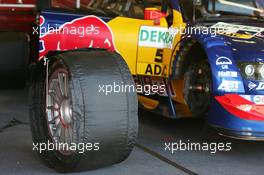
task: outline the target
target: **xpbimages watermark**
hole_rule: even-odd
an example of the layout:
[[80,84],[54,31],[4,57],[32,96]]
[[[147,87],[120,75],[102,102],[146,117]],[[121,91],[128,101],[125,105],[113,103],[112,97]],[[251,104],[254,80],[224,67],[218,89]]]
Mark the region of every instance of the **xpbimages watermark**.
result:
[[218,142],[220,143],[212,142],[209,143],[205,142],[201,142],[203,143],[197,142],[191,142],[190,140],[184,141],[180,140],[176,142],[165,142],[164,145],[164,151],[168,152],[172,154],[173,154],[179,151],[197,151],[208,152],[212,154],[214,154],[218,152],[226,152],[231,151],[232,147],[232,143],[228,142],[229,143]]
[[42,153],[46,151],[69,151],[76,152],[80,154],[82,154],[86,152],[87,151],[99,151],[100,149],[100,143],[66,143],[50,142],[49,139],[47,143],[33,143],[33,151],[37,151],[40,153]]
[[[50,25],[48,24],[45,26],[39,26],[33,27],[33,34],[38,35],[42,35],[47,33],[59,35],[78,35],[79,37],[83,37],[87,35],[99,35],[101,30],[100,27],[96,26],[97,25],[90,24],[86,26],[80,26],[76,27],[76,26],[63,27],[59,24]],[[226,29],[226,28],[219,26],[221,27],[210,26],[212,27],[200,26],[180,25],[176,28],[177,27],[170,27],[167,32],[172,32],[176,35],[180,34],[181,35],[201,35],[199,34],[207,35],[209,34],[214,37],[218,34],[216,33],[223,33]]]
[[52,26],[48,25],[44,27],[38,27],[40,26],[34,27],[33,28],[33,34],[37,35],[41,35],[41,36],[47,33],[51,34],[62,35],[77,35],[82,38],[83,37],[84,37],[87,35],[99,35],[100,33],[100,29],[98,26],[92,25],[93,24],[83,27],[85,26],[80,26],[76,27],[76,26],[65,27],[61,28],[61,26],[57,24],[54,25],[56,26]]
[[164,85],[141,85],[139,84],[135,85],[120,83],[113,82],[113,84],[109,84],[101,85],[98,86],[98,92],[103,94],[107,96],[108,95],[112,93],[127,93],[134,92],[146,95],[156,95],[154,94],[160,95],[164,94],[166,91],[166,86]]

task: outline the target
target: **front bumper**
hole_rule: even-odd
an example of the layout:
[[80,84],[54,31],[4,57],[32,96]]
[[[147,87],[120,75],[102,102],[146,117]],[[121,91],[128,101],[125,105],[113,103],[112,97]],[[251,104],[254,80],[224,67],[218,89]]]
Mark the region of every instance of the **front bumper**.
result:
[[[242,119],[248,120],[263,121],[264,121],[264,105],[262,104],[257,104],[254,102],[250,101],[251,99],[251,97],[252,96],[248,96],[250,99],[247,99],[245,98],[246,96],[241,96],[236,94],[227,94],[223,96],[216,96],[215,98],[222,106],[225,109],[230,113]],[[264,96],[260,96],[263,97],[264,99]]]
[[264,141],[264,132],[260,132],[246,131],[229,130],[228,129],[220,128],[217,126],[211,126],[219,135],[235,139],[242,140],[259,141]]
[[222,96],[216,96],[213,101],[211,107],[210,112],[209,110],[208,124],[214,127],[220,134],[231,137],[236,138],[250,140],[264,140],[264,96],[254,95],[226,94]]

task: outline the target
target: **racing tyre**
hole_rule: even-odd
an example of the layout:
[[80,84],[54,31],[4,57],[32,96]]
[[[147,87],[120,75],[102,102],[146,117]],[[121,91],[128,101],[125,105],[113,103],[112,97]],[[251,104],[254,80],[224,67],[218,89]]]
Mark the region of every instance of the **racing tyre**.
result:
[[108,87],[108,92],[111,85],[127,85],[134,86],[134,82],[128,67],[123,59],[120,55],[101,50],[84,50],[82,51],[76,51],[66,52],[49,58],[48,68],[42,64],[37,64],[31,81],[30,94],[30,114],[34,148],[48,166],[60,172],[73,172],[89,170],[111,165],[121,162],[127,158],[131,152],[136,141],[138,129],[138,104],[136,91],[127,91],[117,92],[118,87],[115,92],[107,93],[103,87]]
[[192,62],[189,66],[187,71],[184,75],[184,99],[193,115],[197,117],[203,117],[207,114],[209,107],[211,99],[212,80],[210,67],[206,59],[198,61],[194,62]]

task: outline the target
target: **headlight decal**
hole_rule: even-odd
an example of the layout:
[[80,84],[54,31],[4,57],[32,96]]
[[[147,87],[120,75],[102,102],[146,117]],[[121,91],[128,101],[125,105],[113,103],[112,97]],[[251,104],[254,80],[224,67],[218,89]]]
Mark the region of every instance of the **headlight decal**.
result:
[[264,63],[262,62],[241,62],[237,64],[240,70],[242,77],[246,80],[260,81],[264,81]]

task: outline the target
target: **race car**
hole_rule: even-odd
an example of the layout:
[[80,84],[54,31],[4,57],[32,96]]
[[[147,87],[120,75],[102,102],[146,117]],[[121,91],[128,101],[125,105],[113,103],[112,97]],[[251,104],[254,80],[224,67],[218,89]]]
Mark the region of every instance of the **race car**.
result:
[[[223,135],[236,138],[255,140],[264,139],[264,40],[263,12],[264,5],[262,0],[189,0],[120,0],[52,1],[38,1],[33,11],[36,15],[36,21],[38,25],[34,26],[30,36],[33,47],[38,46],[37,55],[32,48],[32,63],[30,67],[30,112],[31,124],[34,146],[41,148],[40,155],[47,164],[58,171],[77,171],[102,167],[123,161],[128,157],[136,141],[138,126],[137,115],[138,105],[148,110],[170,118],[199,117],[206,117],[207,124]],[[86,150],[81,152],[71,147],[47,150],[42,147],[47,143],[57,146],[65,143],[76,147],[86,145]],[[26,43],[26,36],[18,40]],[[13,33],[9,33],[7,38],[14,37]],[[13,5],[3,5],[4,9]]]
[[[220,0],[200,0],[186,1],[182,0],[160,1],[151,0],[133,1],[129,0],[111,1],[98,1],[90,1],[86,8],[80,8],[93,15],[77,15],[51,11],[42,11],[40,20],[44,35],[40,37],[40,60],[48,53],[55,50],[71,50],[77,48],[84,48],[88,46],[92,48],[102,48],[119,53],[126,62],[137,86],[149,88],[137,91],[140,106],[149,110],[171,118],[196,117],[206,117],[207,124],[217,130],[220,134],[237,138],[255,140],[263,139],[264,129],[263,102],[264,80],[263,41],[264,43],[263,13],[264,5],[262,0],[236,0],[232,1]],[[73,26],[89,26],[94,33],[86,36],[82,34],[76,35],[66,35],[45,33],[48,26],[54,26],[60,24],[58,30],[62,31]],[[159,87],[151,89],[154,85]],[[95,29],[104,29],[99,31]]]

